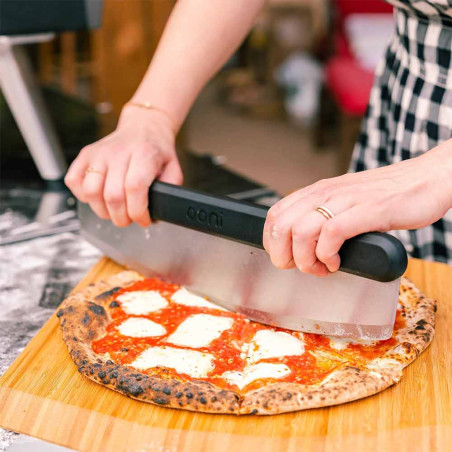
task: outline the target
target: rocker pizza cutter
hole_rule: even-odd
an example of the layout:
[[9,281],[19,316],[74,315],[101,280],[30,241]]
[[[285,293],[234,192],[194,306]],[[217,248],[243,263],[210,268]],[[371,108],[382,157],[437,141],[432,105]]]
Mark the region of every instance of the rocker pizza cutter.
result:
[[114,260],[147,276],[154,276],[182,285],[227,309],[242,313],[252,320],[292,330],[343,337],[376,340],[386,339],[391,336],[395,319],[401,276],[407,267],[407,255],[400,241],[388,234],[373,232],[360,235],[346,241],[340,250],[341,264],[339,271],[322,278],[302,273],[297,269],[282,270],[274,267],[262,244],[262,234],[268,207],[252,204],[222,196],[208,194],[155,181],[148,194],[151,217],[155,220],[151,226],[144,229],[135,224],[125,228],[116,227],[111,222],[98,218],[87,204],[78,204],[83,236]]

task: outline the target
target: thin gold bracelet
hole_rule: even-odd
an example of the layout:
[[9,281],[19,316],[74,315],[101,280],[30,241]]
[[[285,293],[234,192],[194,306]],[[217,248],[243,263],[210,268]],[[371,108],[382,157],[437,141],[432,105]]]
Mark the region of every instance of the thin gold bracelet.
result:
[[124,105],[125,107],[129,106],[149,110],[154,110],[163,113],[169,120],[171,124],[174,133],[177,133],[177,130],[176,123],[168,112],[160,108],[153,105],[149,102],[146,102],[142,103],[133,101],[129,101]]

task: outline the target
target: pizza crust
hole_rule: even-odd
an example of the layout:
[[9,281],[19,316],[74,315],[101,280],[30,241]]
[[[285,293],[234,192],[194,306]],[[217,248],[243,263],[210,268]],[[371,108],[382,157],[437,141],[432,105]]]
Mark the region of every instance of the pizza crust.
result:
[[108,359],[104,359],[92,351],[91,343],[104,335],[107,327],[111,320],[108,314],[108,305],[113,299],[116,292],[122,287],[126,287],[144,278],[137,273],[128,271],[110,277],[107,281],[89,285],[86,289],[69,296],[63,303],[57,313],[63,334],[63,339],[69,350],[72,359],[78,367],[78,371],[93,381],[135,399],[162,406],[202,412],[219,413],[234,413],[238,415],[240,396],[233,391],[220,389],[207,382],[197,380],[185,382],[145,374],[123,365],[119,365]]
[[405,367],[415,360],[428,346],[431,342],[435,333],[435,315],[437,308],[436,300],[431,299],[426,297],[409,279],[404,277],[400,289],[399,299],[405,308],[404,317],[406,324],[396,335],[399,344],[395,347],[384,354],[382,358],[394,359],[399,362]]
[[79,371],[91,380],[120,392],[129,397],[157,405],[200,412],[268,415],[345,403],[375,394],[398,382],[402,376],[402,370],[427,348],[434,335],[434,317],[436,310],[436,301],[425,297],[408,279],[403,278],[400,297],[403,301],[406,326],[395,335],[399,344],[380,357],[371,361],[365,366],[353,366],[348,363],[342,364],[318,385],[305,385],[283,382],[270,384],[242,395],[236,392],[219,388],[205,381],[183,381],[145,374],[95,354],[91,347],[92,342],[102,337],[111,320],[108,306],[120,288],[126,287],[144,278],[136,272],[126,271],[113,276],[102,282],[92,284],[83,290],[69,296],[62,304],[57,313],[59,317],[64,340]]
[[400,381],[403,375],[403,369],[416,359],[428,346],[432,341],[435,330],[435,315],[437,308],[435,300],[425,297],[422,293],[409,279],[404,277],[401,284],[399,298],[404,307],[406,325],[395,335],[399,343],[380,357],[372,361],[363,368],[355,367],[345,364],[339,369],[334,371],[317,386],[306,386],[282,382],[260,388],[246,395],[241,405],[240,414],[274,414],[340,404],[371,396]]
[[283,382],[260,388],[247,394],[241,406],[240,414],[273,414],[341,404],[366,397],[379,392],[399,381],[402,375],[402,368],[396,361],[394,366],[389,366],[382,374],[371,373],[358,367],[346,366],[334,371],[319,385],[309,386]]

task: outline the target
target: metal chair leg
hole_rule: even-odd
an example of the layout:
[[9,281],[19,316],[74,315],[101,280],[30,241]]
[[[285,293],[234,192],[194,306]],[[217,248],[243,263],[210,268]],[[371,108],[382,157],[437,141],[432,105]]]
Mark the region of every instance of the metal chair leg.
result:
[[49,181],[62,179],[67,169],[67,165],[55,130],[47,113],[40,90],[34,78],[31,66],[28,57],[20,45],[15,45],[13,39],[7,36],[0,36],[0,83],[3,93],[15,119],[42,178]]

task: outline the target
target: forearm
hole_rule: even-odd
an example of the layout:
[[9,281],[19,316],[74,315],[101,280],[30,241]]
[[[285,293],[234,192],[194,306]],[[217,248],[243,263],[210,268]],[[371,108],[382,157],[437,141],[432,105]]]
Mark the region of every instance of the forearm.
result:
[[131,100],[142,103],[146,102],[167,112],[174,122],[177,129],[180,127],[199,92],[208,80],[220,69],[247,34],[264,3],[264,0],[179,0],[172,13],[152,61],[143,80]]

